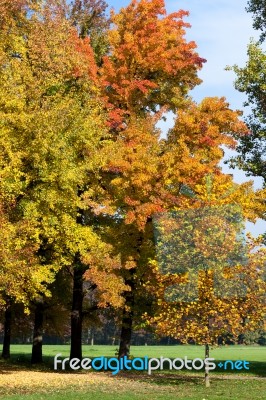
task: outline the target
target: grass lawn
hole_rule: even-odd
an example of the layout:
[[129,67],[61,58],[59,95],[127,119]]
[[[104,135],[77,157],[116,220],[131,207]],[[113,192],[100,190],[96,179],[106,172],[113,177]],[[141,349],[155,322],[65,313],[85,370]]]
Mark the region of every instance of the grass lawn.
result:
[[[216,362],[227,360],[245,360],[250,362],[249,371],[244,370],[238,371],[227,371],[233,374],[237,373],[252,375],[266,376],[266,347],[258,346],[242,346],[236,345],[234,346],[223,346],[214,348],[210,350],[210,357],[215,358]],[[183,358],[187,355],[188,359],[199,358],[204,358],[204,346],[180,345],[174,345],[170,346],[131,346],[131,357],[142,357],[147,356],[150,358],[154,357]],[[117,346],[94,345],[96,346],[83,345],[83,357],[87,357],[91,358],[103,356],[110,357],[115,357]],[[45,364],[53,369],[53,359],[56,354],[61,353],[61,358],[69,357],[69,345],[43,345],[43,352]],[[11,345],[12,359],[16,362],[30,362],[31,345]],[[217,368],[213,373],[218,373],[225,372]]]
[[[204,346],[184,345],[166,345],[164,346],[131,346],[131,356],[136,357],[141,357],[148,356],[149,358],[162,356],[171,358],[182,357],[186,355],[190,358],[203,357],[204,355]],[[266,364],[266,346],[254,346],[233,345],[229,346],[223,346],[211,348],[210,352],[210,356],[220,360],[233,359],[231,360],[245,359],[250,361],[265,362]],[[117,346],[105,345],[94,345],[96,346],[83,345],[83,357],[98,357],[103,355],[107,357],[114,357],[118,349]],[[58,353],[62,353],[62,357],[69,357],[70,345],[43,345],[43,356],[53,358]],[[22,355],[27,356],[30,360],[31,349],[31,345],[11,345],[11,352],[14,358]]]
[[[210,356],[218,360],[245,360],[250,362],[250,371],[211,371],[211,387],[206,389],[204,385],[204,376],[203,372],[187,371],[157,371],[150,375],[146,371],[140,372],[126,371],[114,376],[110,371],[105,372],[77,371],[54,372],[52,369],[53,357],[60,352],[64,358],[69,356],[69,346],[51,345],[44,346],[43,350],[45,363],[40,367],[29,365],[31,346],[27,345],[15,345],[11,346],[12,358],[10,362],[0,361],[0,399],[13,400],[86,400],[112,400],[149,399],[168,400],[173,399],[208,400],[261,400],[266,399],[266,374],[266,347],[226,346],[211,350]],[[202,346],[184,346],[132,346],[130,354],[134,357],[155,357],[184,358],[185,354],[190,360],[198,357],[203,358],[204,350]],[[116,346],[96,346],[83,346],[83,357],[92,358],[102,356],[115,357]]]
[[265,399],[265,386],[262,382],[244,381],[214,381],[209,389],[205,389],[201,382],[195,381],[187,381],[175,382],[175,384],[147,384],[136,381],[132,384],[131,382],[112,382],[112,385],[104,385],[96,384],[82,388],[70,388],[60,389],[56,388],[45,391],[39,391],[33,394],[21,394],[1,397],[2,399],[11,400],[82,400],[92,399],[95,400],[145,400],[172,400],[177,399],[188,400],[214,400],[218,399],[225,400],[244,400],[246,399],[259,400]]

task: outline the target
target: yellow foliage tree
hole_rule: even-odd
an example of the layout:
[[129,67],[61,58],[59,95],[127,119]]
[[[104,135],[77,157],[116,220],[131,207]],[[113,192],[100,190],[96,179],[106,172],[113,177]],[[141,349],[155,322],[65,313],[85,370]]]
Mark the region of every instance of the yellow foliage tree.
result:
[[[204,185],[196,185],[198,192],[197,196],[190,190],[190,196],[196,197],[194,207],[186,209],[159,214],[155,220],[155,235],[157,239],[157,266],[161,281],[161,285],[157,287],[158,307],[154,317],[149,322],[155,325],[157,334],[172,336],[186,342],[193,340],[197,343],[205,345],[206,352],[205,357],[209,357],[209,345],[217,344],[218,337],[228,334],[234,338],[246,331],[257,329],[265,318],[265,294],[266,284],[263,278],[265,274],[266,251],[260,239],[256,240],[249,238],[245,240],[243,233],[243,215],[250,216],[254,213],[251,205],[254,200],[255,193],[251,190],[247,193],[247,185],[237,185],[230,182],[230,177],[222,175],[214,179],[208,178]],[[206,369],[206,385],[209,386],[209,375]],[[216,186],[218,182],[224,184]]]

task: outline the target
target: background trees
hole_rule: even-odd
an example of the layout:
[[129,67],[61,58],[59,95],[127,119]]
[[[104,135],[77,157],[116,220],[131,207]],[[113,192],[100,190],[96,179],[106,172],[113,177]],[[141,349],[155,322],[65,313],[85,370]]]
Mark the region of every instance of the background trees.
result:
[[266,8],[264,2],[261,0],[249,0],[248,3],[247,7],[247,11],[252,13],[254,17],[253,27],[256,29],[261,31],[261,41],[264,41],[266,32],[265,33],[266,23]]
[[233,69],[237,76],[235,84],[236,89],[247,94],[247,100],[244,105],[250,107],[251,112],[245,119],[246,123],[250,130],[250,134],[239,139],[239,143],[237,150],[239,154],[233,161],[233,165],[237,165],[241,168],[249,173],[249,174],[262,177],[265,185],[266,178],[265,157],[266,148],[265,119],[265,77],[266,57],[264,52],[258,43],[249,43],[248,50],[248,60],[246,66],[242,68],[234,65]]
[[237,148],[239,155],[232,160],[232,164],[238,166],[249,173],[249,174],[262,177],[265,185],[266,174],[265,161],[266,144],[265,123],[265,52],[261,46],[264,42],[265,38],[266,18],[266,10],[264,2],[259,0],[250,0],[248,3],[247,11],[252,13],[254,18],[254,28],[261,31],[260,44],[252,41],[248,46],[248,60],[245,67],[234,66],[233,69],[237,76],[235,84],[236,89],[247,94],[247,99],[243,105],[250,108],[249,115],[244,119],[250,130],[250,134],[239,139],[239,144]]

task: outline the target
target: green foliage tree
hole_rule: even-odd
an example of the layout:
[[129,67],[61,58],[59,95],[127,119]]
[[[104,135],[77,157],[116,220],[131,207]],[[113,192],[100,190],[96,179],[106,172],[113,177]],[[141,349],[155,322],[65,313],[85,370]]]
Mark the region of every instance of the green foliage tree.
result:
[[233,167],[236,165],[247,172],[251,175],[260,176],[263,178],[264,186],[266,185],[266,160],[265,156],[266,150],[266,110],[265,85],[266,55],[258,43],[251,42],[248,47],[248,60],[245,67],[242,68],[237,66],[232,67],[237,76],[235,84],[236,89],[247,94],[247,101],[243,104],[251,109],[250,115],[244,119],[250,131],[250,133],[239,138],[239,143],[236,150],[240,153],[234,158],[230,162]]
[[249,174],[262,177],[265,187],[266,177],[265,172],[266,170],[265,165],[266,161],[265,156],[266,147],[265,108],[265,61],[266,59],[265,52],[261,46],[265,40],[266,36],[266,7],[264,2],[260,0],[249,0],[246,10],[253,14],[253,27],[257,30],[261,31],[260,39],[259,43],[252,41],[248,46],[247,54],[249,59],[244,67],[234,66],[228,69],[233,69],[237,76],[235,84],[236,89],[247,94],[247,99],[243,105],[252,109],[245,121],[250,130],[250,134],[239,138],[239,144],[237,148],[239,155],[231,159],[230,163],[232,167],[238,166]]
[[262,42],[265,40],[266,36],[266,6],[263,0],[249,0],[248,3],[246,10],[251,13],[253,14],[253,26],[256,30],[260,30],[262,32],[261,34],[260,41]]

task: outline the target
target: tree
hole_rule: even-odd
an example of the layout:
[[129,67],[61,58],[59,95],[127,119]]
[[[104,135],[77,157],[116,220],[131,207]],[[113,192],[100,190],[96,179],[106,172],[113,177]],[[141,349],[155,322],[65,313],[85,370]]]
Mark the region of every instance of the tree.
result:
[[[255,251],[256,247],[261,244],[260,240],[248,240],[246,249],[244,238],[241,234],[243,227],[241,214],[252,216],[253,211],[248,209],[252,203],[253,194],[250,190],[249,199],[246,203],[240,201],[239,195],[247,201],[247,193],[245,188],[234,184],[226,176],[222,175],[203,185],[197,196],[198,204],[194,204],[193,208],[160,214],[154,219],[157,242],[157,258],[159,273],[163,274],[160,285],[156,288],[158,295],[158,307],[155,316],[150,319],[158,334],[171,336],[185,342],[192,340],[199,344],[205,344],[205,357],[209,357],[209,346],[217,343],[218,336],[229,334],[236,338],[242,333],[259,327],[265,316],[265,282],[263,278],[265,271],[265,248]],[[209,375],[206,369],[206,386],[209,386]],[[243,211],[238,207],[243,204]],[[194,193],[190,191],[190,196]]]
[[104,89],[110,116],[110,123],[112,127],[118,127],[131,113],[138,116],[156,112],[161,108],[168,108],[175,109],[183,104],[189,90],[202,81],[197,77],[197,72],[205,61],[195,51],[196,46],[194,42],[186,42],[184,30],[190,26],[182,20],[189,13],[181,11],[167,15],[163,0],[133,0],[127,7],[123,8],[116,14],[112,11],[111,18],[112,26],[108,34],[110,50],[108,55],[103,58],[103,64],[100,70],[102,84]]
[[249,12],[253,14],[254,21],[253,22],[253,27],[257,30],[258,30],[262,31],[260,39],[261,43],[265,40],[266,34],[265,30],[266,26],[266,10],[265,3],[261,0],[249,0],[248,3],[248,7],[245,9]]
[[231,69],[236,73],[237,77],[235,84],[235,88],[241,92],[247,93],[247,100],[243,105],[251,108],[251,112],[245,120],[250,130],[250,135],[240,138],[237,150],[239,155],[228,161],[232,167],[237,166],[248,172],[248,174],[262,177],[265,185],[266,179],[265,170],[265,152],[266,148],[265,119],[265,92],[264,88],[265,76],[265,53],[260,46],[264,41],[266,36],[266,8],[264,2],[260,0],[249,0],[246,10],[253,14],[253,27],[261,32],[259,44],[251,40],[247,50],[248,60],[245,67],[234,66],[227,69]]
[[[154,127],[156,118],[151,122],[151,115],[155,113],[158,118],[161,113],[168,108],[175,109],[184,105],[189,89],[200,83],[197,73],[204,61],[195,51],[196,46],[194,42],[187,43],[184,37],[186,28],[190,26],[182,21],[186,13],[182,11],[167,15],[163,1],[159,0],[149,1],[144,0],[138,1],[134,0],[117,14],[113,12],[111,16],[112,27],[108,32],[109,44],[109,52],[103,59],[102,65],[99,71],[105,104],[109,114],[109,124],[115,145],[117,149],[114,157],[106,170],[106,180],[105,187],[110,188],[110,192],[106,191],[106,197],[114,201],[113,208],[118,207],[115,211],[122,219],[121,232],[131,237],[133,246],[123,257],[122,263],[124,267],[126,284],[132,289],[138,280],[134,272],[137,265],[145,235],[146,223],[150,221],[150,215],[160,207],[161,202],[152,189],[152,185],[160,186],[154,175],[159,165],[155,154],[160,152],[158,136]],[[130,309],[134,301],[132,297],[134,289],[125,293],[126,302],[124,310],[125,325],[132,326],[132,317]],[[155,158],[155,166],[145,153],[146,149],[142,146],[150,147]],[[130,342],[131,330],[126,328],[128,335],[127,344],[121,353],[127,351]],[[143,132],[142,123],[147,127],[148,133]],[[132,179],[133,188],[129,187],[128,181]],[[128,265],[132,265],[132,269],[129,273]],[[144,118],[149,119],[146,124]],[[132,168],[129,164],[133,161]],[[123,188],[127,190],[122,193]]]
[[103,0],[75,0],[70,4],[69,18],[71,22],[76,28],[81,38],[90,37],[90,43],[94,51],[95,58],[98,65],[101,65],[103,56],[106,55],[109,45],[108,47],[107,31],[109,27],[110,22],[106,15],[106,11],[108,4]]
[[251,111],[250,115],[244,119],[250,130],[250,134],[239,138],[239,143],[236,150],[238,151],[239,155],[232,159],[230,162],[233,167],[236,165],[248,172],[248,174],[262,177],[265,185],[266,179],[265,157],[266,145],[266,135],[265,90],[264,88],[265,76],[266,56],[258,43],[251,42],[248,47],[248,60],[245,67],[241,68],[237,66],[232,67],[237,76],[235,84],[236,89],[247,94],[247,100],[243,105],[250,107]]
[[39,293],[48,293],[46,285],[53,280],[54,274],[53,269],[47,270],[40,265],[36,256],[36,252],[38,248],[37,225],[32,219],[22,215],[19,205],[19,199],[25,186],[26,177],[24,173],[22,160],[26,153],[25,148],[18,146],[17,139],[22,132],[26,120],[24,112],[25,100],[25,86],[22,77],[26,78],[29,71],[25,63],[21,63],[21,57],[25,55],[26,47],[22,36],[28,32],[29,24],[26,16],[31,6],[36,7],[35,2],[20,1],[15,4],[7,1],[1,4],[1,25],[0,34],[1,38],[0,55],[2,84],[0,93],[1,113],[0,153],[1,175],[0,191],[1,247],[1,264],[0,268],[1,278],[1,286],[0,290],[1,304],[6,310],[5,333],[3,353],[3,357],[9,357],[9,353],[11,322],[11,307],[14,302],[21,302],[28,311],[30,300]]
[[[94,59],[94,55],[88,39],[79,37],[75,29],[71,29],[70,21],[66,20],[59,9],[55,19],[48,9],[43,11],[47,13],[47,20],[39,22],[43,37],[38,34],[39,40],[46,45],[46,49],[40,49],[38,60],[39,65],[48,64],[53,80],[57,69],[59,73],[59,81],[53,82],[51,100],[58,99],[56,111],[54,107],[49,108],[51,116],[46,115],[44,122],[49,124],[54,114],[54,122],[51,137],[53,141],[53,151],[49,150],[49,159],[47,165],[50,198],[47,206],[50,213],[52,209],[54,236],[52,240],[53,253],[51,257],[55,258],[57,249],[62,257],[59,264],[68,266],[73,277],[73,291],[71,321],[71,358],[81,358],[82,323],[83,315],[83,299],[84,293],[83,286],[84,274],[88,269],[92,270],[86,275],[95,278],[92,282],[92,288],[99,287],[98,291],[106,294],[120,289],[120,280],[116,278],[108,268],[108,250],[94,231],[94,227],[85,212],[88,207],[88,198],[92,201],[101,197],[98,179],[98,172],[104,164],[105,154],[104,146],[108,139],[97,86],[97,67]],[[69,55],[65,47],[62,53],[59,44],[55,46],[53,36],[57,30],[56,41],[63,40],[69,45]],[[51,234],[51,226],[48,224],[44,237]],[[100,272],[92,274],[97,268],[101,269],[102,279],[97,281]],[[58,49],[58,60],[54,63],[55,56],[54,48]],[[103,275],[108,273],[109,279],[109,288]],[[47,196],[47,189],[45,186],[43,194]],[[61,71],[65,71],[64,76],[60,75]],[[38,210],[38,214],[43,212],[43,203],[42,210]],[[115,282],[112,286],[112,277]],[[58,126],[60,131],[58,136]],[[45,197],[46,204],[48,199]],[[62,63],[61,67],[58,61]]]
[[[30,290],[36,306],[36,326],[32,362],[41,362],[41,345],[39,341],[42,322],[44,289],[51,283],[57,270],[63,267],[67,267],[74,276],[74,294],[72,312],[73,329],[80,328],[82,300],[83,295],[82,290],[83,274],[88,268],[105,270],[103,263],[108,257],[108,250],[95,233],[92,225],[85,224],[84,211],[88,206],[81,195],[91,199],[100,197],[97,172],[104,165],[105,155],[105,145],[109,141],[97,83],[97,68],[88,38],[81,38],[66,17],[66,6],[64,2],[50,0],[23,14],[25,23],[18,24],[21,29],[15,30],[18,17],[11,15],[10,26],[14,23],[14,36],[10,35],[13,31],[4,27],[1,33],[5,42],[9,40],[9,45],[1,48],[2,61],[1,76],[3,83],[0,94],[2,107],[1,116],[1,199],[5,208],[14,202],[14,212],[5,215],[12,229],[15,229],[15,222],[30,226],[30,238],[33,242],[33,253],[40,272],[31,283]],[[113,299],[123,285],[120,278],[114,276],[115,283],[108,286],[106,278],[98,282],[99,290],[106,300],[108,290],[112,293]],[[7,276],[10,280],[15,270],[13,263],[8,270]],[[7,232],[13,246],[17,246],[13,236]],[[112,277],[110,262],[107,274]],[[75,285],[78,281],[81,292],[77,291]],[[27,288],[25,285],[22,288],[23,294]],[[4,268],[8,268],[9,264],[5,263]],[[77,305],[76,293],[79,297]],[[78,340],[73,345],[79,345]],[[23,262],[27,262],[26,256]]]
[[155,283],[155,276],[152,266],[148,260],[155,259],[152,226],[152,216],[157,213],[172,209],[188,208],[193,206],[195,199],[182,195],[182,188],[184,184],[190,184],[193,189],[198,188],[207,173],[213,172],[217,176],[225,177],[218,166],[223,154],[219,146],[225,144],[233,146],[235,141],[228,132],[242,132],[246,129],[244,125],[238,118],[238,113],[230,110],[224,99],[215,99],[206,99],[199,105],[192,102],[186,110],[180,110],[177,116],[175,126],[166,140],[159,140],[159,131],[155,129],[156,119],[151,117],[144,120],[140,117],[133,122],[133,118],[126,128],[117,135],[115,158],[114,156],[107,167],[116,174],[110,182],[114,204],[119,212],[121,223],[120,227],[121,233],[115,228],[117,232],[112,235],[112,241],[116,237],[115,243],[120,245],[119,249],[124,258],[123,265],[131,267],[124,270],[124,277],[131,290],[125,293],[126,305],[124,313],[125,323],[125,329],[122,328],[120,355],[128,354],[134,314],[134,309],[141,307],[136,302],[139,293],[143,292],[148,281]]

